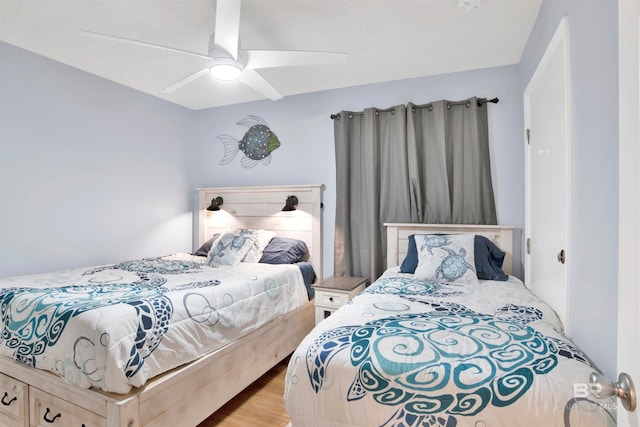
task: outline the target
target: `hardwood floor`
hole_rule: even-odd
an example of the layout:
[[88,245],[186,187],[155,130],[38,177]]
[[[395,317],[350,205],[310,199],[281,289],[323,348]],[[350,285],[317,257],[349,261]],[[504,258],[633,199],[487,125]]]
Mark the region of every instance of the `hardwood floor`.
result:
[[289,417],[284,407],[283,398],[286,372],[289,358],[286,358],[213,414],[197,427],[244,427],[248,426],[257,427],[285,427],[289,422]]

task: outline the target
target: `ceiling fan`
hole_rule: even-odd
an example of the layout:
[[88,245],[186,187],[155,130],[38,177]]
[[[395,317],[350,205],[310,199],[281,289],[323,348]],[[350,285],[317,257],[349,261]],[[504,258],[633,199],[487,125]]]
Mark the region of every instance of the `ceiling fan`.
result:
[[81,35],[120,42],[150,47],[198,57],[209,62],[201,69],[179,80],[162,90],[163,93],[171,93],[199,78],[209,73],[216,79],[228,81],[237,80],[268,98],[276,100],[284,96],[258,73],[256,69],[304,65],[339,63],[345,61],[347,55],[343,53],[310,51],[264,50],[248,50],[239,48],[239,35],[241,0],[216,0],[215,32],[209,38],[209,54],[202,54],[132,39],[85,30],[80,30]]

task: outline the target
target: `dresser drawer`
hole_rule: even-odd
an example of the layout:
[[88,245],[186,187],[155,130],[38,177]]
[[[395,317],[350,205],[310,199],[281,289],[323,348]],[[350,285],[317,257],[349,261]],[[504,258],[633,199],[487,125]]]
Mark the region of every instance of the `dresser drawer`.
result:
[[28,426],[28,386],[21,382],[3,374],[0,374],[0,425],[11,427],[17,426],[24,427]]
[[339,308],[346,303],[349,299],[349,295],[344,293],[321,291],[316,290],[316,296],[317,300],[316,305],[327,307]]
[[35,427],[106,427],[106,419],[92,412],[77,406],[69,402],[35,388],[31,387],[29,391],[30,399],[31,425]]

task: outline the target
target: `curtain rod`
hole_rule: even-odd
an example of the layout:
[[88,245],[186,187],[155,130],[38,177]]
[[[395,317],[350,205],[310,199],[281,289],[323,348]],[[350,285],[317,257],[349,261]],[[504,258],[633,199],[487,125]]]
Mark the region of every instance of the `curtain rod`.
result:
[[[480,108],[484,103],[492,103],[497,104],[500,100],[496,97],[491,99],[483,98],[477,98],[477,104]],[[447,102],[447,108],[450,108],[451,106],[464,105],[470,106],[470,101],[462,101],[458,102]],[[340,113],[336,114],[331,114],[329,118],[333,120],[337,119],[339,120],[341,118]],[[414,107],[423,107],[427,108],[431,107],[431,103],[419,106]],[[384,110],[378,110],[381,111],[394,111],[394,108]],[[349,114],[354,114],[353,112]]]
[[484,103],[490,102],[491,103],[497,104],[499,101],[500,100],[496,97],[495,97],[491,99],[482,98],[478,99],[477,103],[481,105]]
[[[391,107],[393,108],[383,109],[376,109],[375,114],[379,115],[380,112],[390,112],[395,115],[395,107]],[[349,119],[350,117],[351,119],[354,114],[358,115],[362,115],[365,113],[361,112],[349,112]],[[340,113],[334,115],[334,114],[330,115],[331,120],[332,119],[340,119]]]
[[[492,103],[497,104],[500,100],[496,97],[495,97],[491,99],[483,98],[478,98],[477,101],[477,105],[480,106],[485,103]],[[470,101],[461,101],[459,102],[450,102],[447,104],[452,105],[464,105],[468,103]]]

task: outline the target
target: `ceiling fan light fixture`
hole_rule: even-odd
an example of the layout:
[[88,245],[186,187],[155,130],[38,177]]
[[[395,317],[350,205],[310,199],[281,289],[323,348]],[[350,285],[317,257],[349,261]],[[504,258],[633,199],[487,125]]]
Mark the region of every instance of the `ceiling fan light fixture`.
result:
[[243,70],[242,64],[239,62],[231,58],[216,58],[215,62],[209,69],[212,76],[218,80],[229,81],[237,80],[240,76]]

